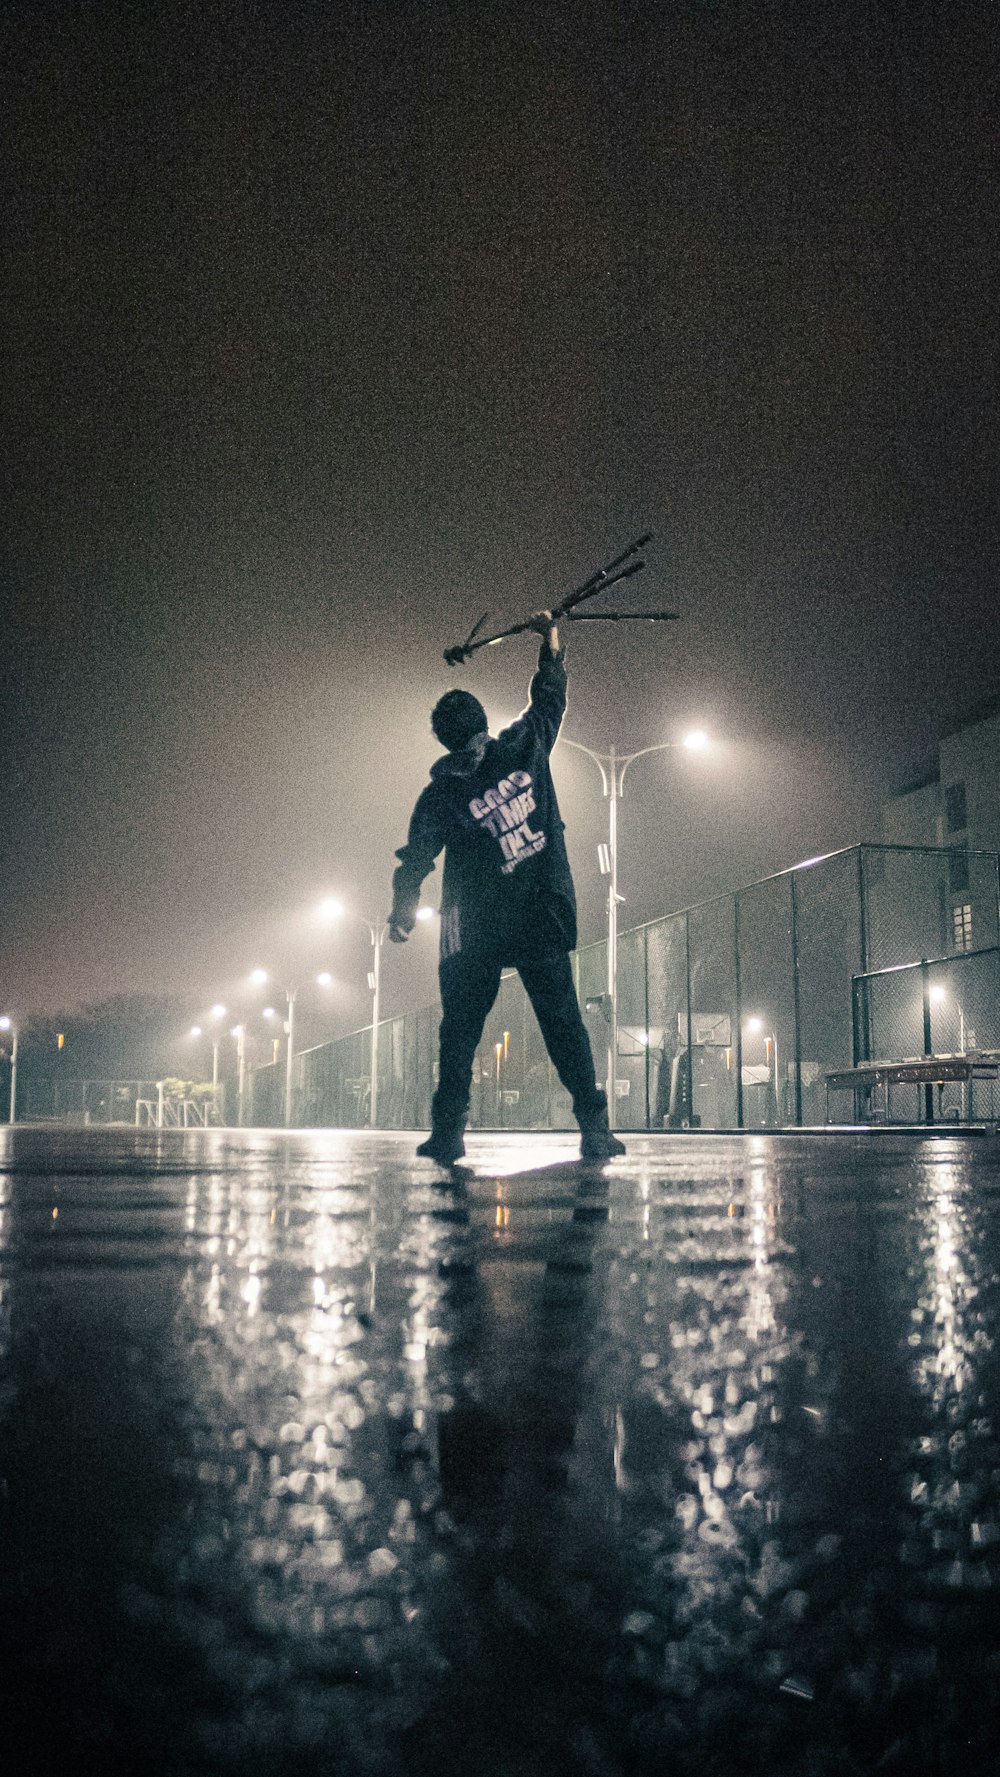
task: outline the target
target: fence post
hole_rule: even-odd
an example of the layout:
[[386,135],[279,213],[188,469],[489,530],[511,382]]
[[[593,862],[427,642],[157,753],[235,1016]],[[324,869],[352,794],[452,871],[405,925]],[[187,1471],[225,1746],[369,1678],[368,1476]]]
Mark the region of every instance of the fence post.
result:
[[793,871],[790,878],[791,900],[791,934],[793,1002],[794,1058],[795,1076],[794,1099],[795,1121],[800,1128],[803,1120],[801,1041],[800,965],[798,939],[798,907],[797,874]]
[[[921,975],[924,1054],[928,1056],[933,1054],[929,965],[927,959],[921,959]],[[934,1123],[933,1086],[932,1082],[927,1082],[924,1088],[925,1110],[925,1119],[927,1123]]]
[[864,865],[864,845],[858,845],[858,881],[859,915],[860,973],[864,975],[869,969],[869,951],[866,897],[866,875]]
[[742,1042],[742,1013],[740,947],[740,897],[738,893],[734,896],[734,975],[736,1020],[735,1047],[737,1106],[737,1128],[742,1129],[744,1125]]
[[[851,990],[852,1050],[852,1066],[857,1067],[862,1059],[860,1038],[861,1026],[859,1004],[861,987],[864,978],[859,975],[852,977]],[[866,1055],[864,1059],[870,1059]]]
[[644,1026],[646,1034],[644,1049],[645,1103],[645,1128],[649,1132],[651,1125],[650,1081],[651,1083],[649,965],[648,950],[649,926],[643,927],[643,978],[644,1000]]

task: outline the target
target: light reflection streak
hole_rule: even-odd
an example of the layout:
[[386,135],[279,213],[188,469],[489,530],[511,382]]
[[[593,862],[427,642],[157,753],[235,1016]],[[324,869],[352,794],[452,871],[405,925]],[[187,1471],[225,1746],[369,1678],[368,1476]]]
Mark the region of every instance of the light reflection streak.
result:
[[[336,1158],[344,1143],[318,1131],[302,1170],[249,1165],[240,1190],[224,1200],[219,1179],[189,1186],[186,1219],[192,1258],[186,1293],[205,1409],[197,1414],[192,1463],[206,1526],[225,1516],[235,1563],[259,1628],[346,1645],[350,1660],[376,1659],[376,1642],[402,1613],[411,1654],[419,1658],[427,1634],[409,1602],[410,1570],[433,1528],[424,1503],[432,1493],[436,1403],[455,1404],[441,1313],[445,1286],[438,1273],[439,1256],[455,1238],[453,1230],[392,1200],[379,1203]],[[404,1468],[393,1453],[395,1436],[407,1458]],[[212,1326],[215,1336],[207,1344],[197,1331]],[[209,1551],[214,1544],[207,1527],[201,1543]],[[228,1471],[235,1479],[224,1487],[217,1477]]]
[[[732,1625],[732,1657],[753,1649],[764,1634],[761,1598],[789,1591],[795,1580],[795,1564],[785,1555],[777,1527],[783,1486],[769,1459],[769,1428],[778,1406],[783,1363],[802,1341],[781,1324],[780,1305],[789,1288],[776,1180],[765,1139],[752,1144],[747,1175],[701,1201],[699,1192],[668,1189],[655,1219],[645,1213],[667,1182],[648,1174],[637,1181],[635,1244],[609,1290],[611,1347],[635,1353],[635,1369],[604,1413],[610,1432],[609,1476],[619,1503],[623,1539],[634,1539],[636,1573],[642,1575],[637,1621],[663,1588],[663,1618],[678,1625],[665,1650],[670,1686],[701,1683],[700,1653],[711,1663],[721,1612]],[[637,1672],[660,1685],[665,1673],[639,1641],[630,1647]],[[637,1262],[639,1253],[649,1250],[655,1270]],[[592,1510],[606,1520],[610,1514],[595,1501]]]
[[981,1365],[995,1345],[981,1308],[976,1244],[968,1186],[958,1166],[939,1162],[930,1174],[925,1223],[923,1286],[912,1312],[908,1343],[914,1354],[914,1373],[930,1414],[929,1429],[912,1443],[913,1468],[903,1481],[913,1525],[912,1538],[900,1547],[901,1561],[925,1569],[931,1585],[950,1593],[960,1590],[1000,1590],[1000,1523],[996,1506],[973,1477],[988,1464],[995,1431],[978,1382]]

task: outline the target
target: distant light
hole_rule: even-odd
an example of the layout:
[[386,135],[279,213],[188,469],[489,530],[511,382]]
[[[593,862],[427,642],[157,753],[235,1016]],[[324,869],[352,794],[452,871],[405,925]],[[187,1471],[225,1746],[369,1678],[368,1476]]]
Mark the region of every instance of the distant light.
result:
[[320,917],[326,920],[334,920],[343,917],[345,910],[342,903],[336,897],[326,897],[321,902],[318,910]]
[[262,985],[266,983],[268,979],[267,971],[261,968],[255,968],[251,973],[249,978],[252,984],[257,985]]
[[231,1029],[230,1034],[233,1038],[238,1039],[243,1036],[243,1028],[240,1024]]
[[262,1009],[262,1016],[269,1019],[276,1017],[276,1009],[270,1005]]
[[323,987],[331,987],[333,980],[331,973],[327,971],[323,971],[316,975],[316,983]]
[[0,1030],[6,1031],[10,1029],[12,1022],[10,1016],[4,1015],[0,1017]]
[[419,921],[426,921],[435,917],[436,909],[430,906],[422,906],[417,909],[415,917]]
[[711,744],[708,734],[702,730],[695,730],[687,734],[683,739],[682,744],[686,749],[694,751],[703,751],[708,749]]
[[752,1016],[746,1022],[746,1030],[752,1034],[757,1034],[761,1032],[763,1028],[763,1022],[761,1018],[757,1016]]
[[221,1004],[216,1004],[211,1009],[211,1017],[218,1019],[226,1017],[227,1013],[227,1008]]
[[203,1036],[203,1031],[200,1025],[195,1024],[190,1028],[189,1035],[192,1038],[197,1038]]
[[929,990],[929,996],[931,1000],[940,1003],[948,998],[947,990],[942,986],[938,984],[933,984]]

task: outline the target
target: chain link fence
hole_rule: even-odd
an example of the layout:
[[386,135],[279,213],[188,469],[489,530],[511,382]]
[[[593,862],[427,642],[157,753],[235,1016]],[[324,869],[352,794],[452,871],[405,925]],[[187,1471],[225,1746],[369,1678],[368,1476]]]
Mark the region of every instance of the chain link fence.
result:
[[[1000,949],[995,947],[950,955],[859,974],[853,982],[854,1059],[857,1064],[936,1057],[984,1061],[979,1076],[973,1071],[967,1081],[943,1082],[936,1090],[935,1114],[939,1120],[996,1119],[1000,1108],[1000,1091],[984,1060],[1000,1054]],[[908,1092],[914,1119],[919,1120],[926,1085],[912,1085]],[[908,1090],[903,1084],[892,1087],[897,1106]]]
[[[613,1121],[621,1130],[679,1128],[726,1129],[820,1124],[826,1119],[826,1075],[851,1066],[858,1053],[852,983],[856,978],[933,958],[962,968],[973,963],[973,953],[1000,949],[1000,859],[993,853],[865,845],[813,860],[727,895],[619,935],[617,1096]],[[508,971],[484,1032],[474,1068],[469,1122],[471,1127],[523,1129],[572,1128],[571,1104],[552,1067],[519,979]],[[427,1128],[436,1069],[437,1008],[425,1008],[382,1023],[378,1041],[379,1125],[390,1128]],[[370,1027],[296,1057],[296,1121],[319,1126],[359,1127],[369,1120]],[[606,946],[603,942],[582,949],[573,957],[577,985],[600,1079],[606,1077],[609,1035]],[[879,1004],[888,1042],[898,1050],[913,1034],[901,1010],[896,1019]],[[991,1029],[970,969],[965,990],[980,1039]],[[946,1035],[942,1008],[933,1032]]]

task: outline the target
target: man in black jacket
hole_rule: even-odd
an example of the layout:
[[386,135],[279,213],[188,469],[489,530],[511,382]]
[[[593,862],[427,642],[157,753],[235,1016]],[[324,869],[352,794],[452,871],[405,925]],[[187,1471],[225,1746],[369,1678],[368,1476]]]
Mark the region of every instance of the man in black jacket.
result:
[[542,639],[527,710],[493,740],[482,705],[468,692],[453,689],[440,699],[431,716],[433,731],[448,752],[431,767],[431,780],[417,801],[393,883],[393,906],[387,922],[390,940],[403,943],[413,927],[421,883],[444,846],[439,977],[442,1004],[439,1080],[433,1101],[431,1136],[416,1151],[449,1166],[462,1156],[473,1059],[505,967],[517,967],[554,1065],[571,1098],[581,1130],[581,1157],[598,1161],[626,1151],[609,1129],[606,1094],[597,1087],[592,1052],[576,996],[568,954],[577,941],[575,895],[549,762],[566,706],[566,672],[551,612],[541,612],[532,620]]

